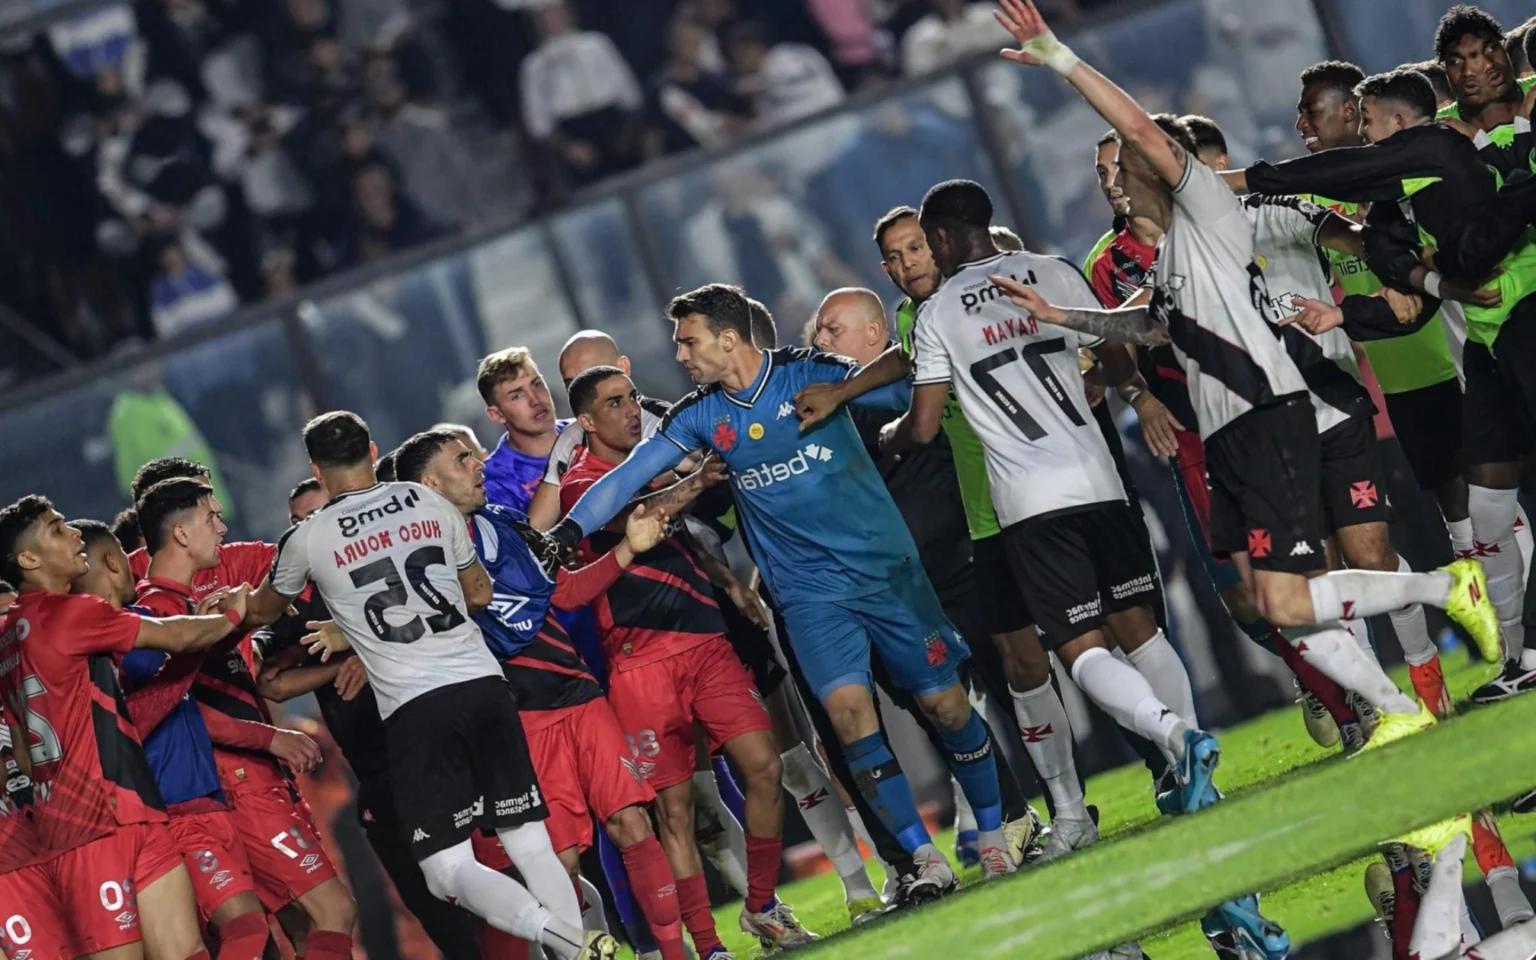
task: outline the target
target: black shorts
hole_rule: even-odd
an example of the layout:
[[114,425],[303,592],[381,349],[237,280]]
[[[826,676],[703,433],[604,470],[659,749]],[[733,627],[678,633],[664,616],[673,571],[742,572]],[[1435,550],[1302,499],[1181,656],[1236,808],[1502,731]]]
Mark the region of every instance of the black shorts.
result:
[[1046,514],[1009,525],[1000,534],[1012,573],[1036,620],[1043,646],[1049,651],[1101,627],[1108,615],[1140,606],[1155,607],[1160,591],[1155,562],[1143,528],[1129,504],[1118,501]]
[[401,826],[410,839],[412,853],[418,861],[469,839],[476,827],[491,831],[545,819],[548,814],[531,761],[517,705],[504,678],[488,677],[441,687],[406,702],[385,720],[393,794]]
[[1034,617],[1011,569],[1004,536],[1001,532],[973,542],[973,575],[978,602],[989,634],[994,636],[1013,633],[1034,625]]
[[1403,392],[1384,395],[1386,409],[1410,469],[1420,488],[1427,491],[1433,490],[1461,475],[1464,464],[1462,457],[1463,397],[1459,380],[1452,378],[1441,383]]
[[[1467,340],[1463,360],[1466,382],[1462,411],[1462,460],[1467,465],[1518,462],[1532,451],[1531,435],[1521,411],[1523,402],[1518,382],[1509,376],[1509,365],[1503,355],[1496,361],[1486,346]],[[1527,362],[1536,363],[1536,356],[1527,355]],[[1536,370],[1526,372],[1525,376],[1536,377]],[[1502,344],[1505,336],[1502,331],[1498,343]]]
[[1320,435],[1321,457],[1321,501],[1329,532],[1365,523],[1389,522],[1390,516],[1385,475],[1377,449],[1377,441],[1372,418],[1353,417]]
[[1320,497],[1322,482],[1321,445],[1309,396],[1300,393],[1280,403],[1250,410],[1212,435],[1205,444],[1211,499],[1210,537],[1213,555],[1221,558],[1246,551],[1253,569],[1303,573],[1325,568],[1325,520]]

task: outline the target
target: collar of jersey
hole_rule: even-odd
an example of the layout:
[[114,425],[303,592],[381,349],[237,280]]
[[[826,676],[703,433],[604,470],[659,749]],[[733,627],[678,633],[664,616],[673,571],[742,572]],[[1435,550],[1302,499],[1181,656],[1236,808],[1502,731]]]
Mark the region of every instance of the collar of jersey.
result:
[[979,260],[971,261],[961,264],[957,271],[982,265],[1002,258],[1015,251],[1000,251],[993,255],[983,258]]
[[142,594],[146,587],[159,589],[176,594],[186,599],[191,600],[195,598],[195,592],[193,587],[166,578],[145,576],[138,584],[138,592]]
[[329,501],[326,505],[328,507],[336,504],[347,498],[372,492],[382,486],[384,482],[376,480],[374,484],[368,487],[355,490],[350,490],[338,495]]
[[743,393],[750,392],[750,398],[743,399],[727,390],[721,391],[725,398],[733,404],[746,408],[751,408],[757,401],[765,388],[774,363],[774,351],[764,351],[764,361],[762,369],[752,387]]

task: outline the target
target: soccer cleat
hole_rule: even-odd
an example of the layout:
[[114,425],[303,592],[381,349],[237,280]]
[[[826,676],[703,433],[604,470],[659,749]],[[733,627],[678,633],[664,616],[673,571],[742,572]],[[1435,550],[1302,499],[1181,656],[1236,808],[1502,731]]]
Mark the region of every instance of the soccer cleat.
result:
[[1350,691],[1346,693],[1346,705],[1354,712],[1368,739],[1380,721],[1380,715],[1376,707],[1356,692]]
[[933,902],[959,888],[959,878],[939,850],[930,844],[919,848],[912,856],[917,869],[916,874],[903,875],[898,880],[896,893],[891,901],[891,909],[900,910]]
[[1026,815],[1004,824],[1003,831],[1008,854],[1016,866],[1025,866],[1038,860],[1043,851],[1045,828],[1041,819],[1032,806],[1026,804]]
[[775,898],[763,912],[754,913],[743,908],[739,921],[740,930],[756,937],[765,950],[782,949],[793,949],[807,945],[819,939],[815,934],[805,929],[795,917],[792,909]]
[[1499,674],[1489,681],[1476,689],[1471,695],[1471,700],[1478,704],[1489,704],[1498,702],[1536,689],[1536,670],[1525,670],[1517,660],[1507,660]]
[[1510,805],[1513,812],[1520,814],[1524,814],[1536,812],[1536,789],[1533,789],[1513,799]]
[[1213,775],[1220,759],[1220,746],[1213,736],[1203,731],[1188,728],[1184,733],[1184,751],[1174,767],[1179,786],[1181,813],[1190,813],[1209,805],[1217,794],[1211,789]]
[[1182,812],[1182,798],[1177,778],[1173,767],[1169,767],[1161,776],[1157,778],[1154,785],[1155,805],[1161,814],[1167,816],[1176,816]]
[[1357,721],[1344,724],[1339,726],[1343,751],[1346,756],[1352,755],[1363,749],[1368,741],[1368,737],[1361,723]]
[[1467,814],[1462,814],[1419,829],[1396,838],[1392,841],[1429,855],[1436,854],[1459,835],[1466,835],[1470,841],[1472,818]]
[[1222,941],[1230,944],[1236,956],[1245,960],[1283,960],[1290,952],[1290,938],[1279,925],[1261,915],[1256,893],[1221,903],[1202,919],[1202,930],[1209,940],[1214,940],[1218,934],[1228,934]]
[[[736,960],[735,954],[722,946],[713,949],[702,958],[702,960]],[[685,940],[685,946],[687,945]]]
[[1473,559],[1462,559],[1440,569],[1453,577],[1453,583],[1445,604],[1446,613],[1466,630],[1484,659],[1495,663],[1502,657],[1502,639],[1496,611],[1488,598],[1486,574],[1481,564]]
[[1037,862],[1047,863],[1089,846],[1098,840],[1098,830],[1092,820],[1081,820],[1062,818],[1057,818],[1052,824],[1050,833],[1044,844],[1044,848]]
[[1152,960],[1142,952],[1139,943],[1133,942],[1102,951],[1098,951],[1083,958],[1083,960]]
[[1340,741],[1340,730],[1327,708],[1320,699],[1310,692],[1302,690],[1298,682],[1296,685],[1300,695],[1297,702],[1301,705],[1305,727],[1309,735],[1318,746],[1325,748],[1336,746]]
[[1378,920],[1389,940],[1391,936],[1392,924],[1396,909],[1396,894],[1391,870],[1385,862],[1375,861],[1367,865],[1364,877],[1365,892],[1376,913]]
[[980,862],[984,880],[989,880],[1016,872],[1017,866],[1006,850],[1000,847],[987,847],[980,852]]
[[1398,741],[1432,728],[1437,722],[1433,713],[1421,702],[1416,701],[1419,708],[1417,714],[1385,714],[1361,752],[1379,749]]
[[979,832],[974,830],[957,831],[955,849],[956,862],[963,868],[975,867],[980,861],[979,844]]
[[581,951],[577,956],[577,960],[613,960],[617,957],[619,950],[619,944],[612,936],[601,931],[587,931],[585,935],[585,942]]
[[855,899],[847,904],[850,923],[854,926],[859,926],[878,918],[886,912],[886,905],[881,899],[873,897]]

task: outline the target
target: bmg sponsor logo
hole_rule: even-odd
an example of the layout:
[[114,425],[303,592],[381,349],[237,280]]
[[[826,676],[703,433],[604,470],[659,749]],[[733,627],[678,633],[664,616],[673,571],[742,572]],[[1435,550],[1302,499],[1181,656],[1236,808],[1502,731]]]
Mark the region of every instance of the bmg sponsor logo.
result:
[[402,513],[409,508],[413,508],[419,501],[419,494],[414,490],[409,490],[403,498],[399,494],[392,495],[388,502],[362,510],[353,515],[342,515],[338,521],[339,529],[344,537],[349,538],[355,536],[369,525],[390,516]]

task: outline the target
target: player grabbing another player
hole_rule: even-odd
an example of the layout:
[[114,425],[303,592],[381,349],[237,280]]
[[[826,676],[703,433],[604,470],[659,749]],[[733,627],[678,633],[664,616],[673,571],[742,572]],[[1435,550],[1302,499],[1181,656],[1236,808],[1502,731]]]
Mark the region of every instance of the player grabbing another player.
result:
[[[269,581],[258,591],[249,617],[256,625],[274,622],[312,579],[342,632],[364,663],[386,727],[392,783],[401,819],[433,894],[452,899],[503,932],[544,945],[561,960],[611,960],[617,943],[601,932],[582,933],[576,897],[542,823],[547,814],[530,763],[515,701],[470,612],[488,607],[494,599],[491,579],[477,557],[461,515],[441,496],[416,484],[378,483],[372,470],[377,453],[364,422],[353,413],[335,412],[312,419],[303,432],[312,468],[332,498],[326,506],[283,536]],[[492,828],[529,887],[476,862],[469,833],[479,825]]]

